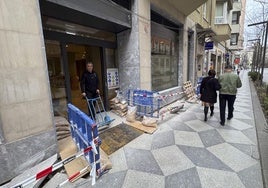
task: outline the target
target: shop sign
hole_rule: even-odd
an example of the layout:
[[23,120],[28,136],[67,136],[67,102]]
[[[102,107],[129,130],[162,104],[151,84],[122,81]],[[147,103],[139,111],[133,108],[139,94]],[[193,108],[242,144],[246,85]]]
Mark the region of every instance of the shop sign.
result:
[[205,50],[208,50],[213,49],[214,45],[213,41],[209,41],[211,42],[206,42],[205,45]]

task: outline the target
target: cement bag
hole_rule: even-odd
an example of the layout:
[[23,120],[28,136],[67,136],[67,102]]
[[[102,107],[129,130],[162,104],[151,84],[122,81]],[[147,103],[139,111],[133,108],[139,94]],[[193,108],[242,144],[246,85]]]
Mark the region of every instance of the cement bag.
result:
[[136,115],[137,107],[135,106],[128,106],[128,110],[127,114],[126,119],[128,122],[135,122],[136,120]]
[[152,127],[156,127],[157,125],[157,119],[150,117],[148,117],[144,116],[143,119],[142,124],[145,126]]
[[105,152],[100,148],[102,147],[99,147],[100,152],[100,156],[101,170],[103,171],[108,170],[112,168],[112,164],[110,160],[109,159],[109,158]]

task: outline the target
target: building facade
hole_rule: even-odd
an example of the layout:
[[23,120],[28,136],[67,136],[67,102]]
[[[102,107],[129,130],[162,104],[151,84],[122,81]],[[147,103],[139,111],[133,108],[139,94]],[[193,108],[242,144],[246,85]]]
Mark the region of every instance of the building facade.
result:
[[230,49],[231,53],[231,64],[237,67],[241,64],[242,66],[242,56],[241,51],[243,50],[244,36],[244,26],[245,16],[246,0],[235,0],[233,6],[233,8],[231,12],[231,16],[229,22],[230,20],[231,26],[231,39],[227,41],[227,47]]
[[[167,94],[180,92],[185,81],[190,80],[194,82],[196,75],[196,51],[197,31],[195,22],[186,17],[207,1],[203,0],[190,0],[186,2],[169,0],[164,2],[160,0],[113,0],[109,1],[101,0],[59,1],[55,0],[25,1],[3,0],[0,4],[1,9],[0,32],[1,41],[0,48],[2,56],[0,64],[1,68],[0,115],[0,144],[1,148],[0,159],[0,184],[9,180],[13,177],[57,152],[57,146],[53,115],[67,116],[66,106],[69,101],[87,113],[86,102],[81,97],[79,82],[81,75],[85,69],[85,62],[92,61],[95,69],[100,79],[100,90],[104,100],[106,109],[109,110],[109,99],[115,95],[115,89],[119,89],[123,92],[135,88],[157,91],[161,94]],[[177,94],[166,100],[169,103],[181,97]]]
[[226,41],[230,39],[231,35],[231,28],[230,24],[229,19],[233,5],[233,1],[231,0],[220,1],[216,0],[208,0],[201,6],[192,13],[188,18],[192,20],[196,23],[197,36],[196,45],[196,78],[207,75],[208,70],[214,69],[218,75],[222,73],[224,65],[229,63],[229,49],[226,44]]

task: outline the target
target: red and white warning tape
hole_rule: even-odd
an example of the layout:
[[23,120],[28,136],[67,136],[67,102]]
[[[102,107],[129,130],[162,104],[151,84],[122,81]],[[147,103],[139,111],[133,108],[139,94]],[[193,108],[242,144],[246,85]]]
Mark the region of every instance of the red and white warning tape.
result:
[[81,174],[85,173],[87,170],[89,166],[88,166],[84,168],[80,171],[76,173],[71,176],[66,180],[58,185],[57,187],[60,187],[64,185],[68,182],[71,182]]
[[168,97],[170,97],[183,94],[186,92],[182,91],[184,92],[178,92],[166,95],[159,95],[159,98],[164,99]]
[[[60,187],[64,185],[68,182],[71,182],[80,175],[86,172],[87,171],[89,166],[88,166],[84,168],[78,172],[74,174],[64,181],[57,186],[58,187]],[[93,178],[92,181],[92,185],[96,184],[95,183],[95,180],[93,180],[97,177],[96,176],[94,173],[96,172],[96,168],[95,170],[94,165],[96,165],[96,163],[100,163],[100,160],[96,161],[96,162],[91,164],[92,168],[90,172],[90,176]]]
[[99,137],[98,137],[94,139],[93,146],[90,146],[82,150],[71,156],[70,156],[63,160],[43,170],[39,172],[35,175],[26,179],[23,181],[19,183],[14,186],[11,187],[14,188],[22,188],[27,185],[46,176],[53,172],[54,171],[60,168],[66,164],[72,161],[77,158],[78,158],[86,153],[91,151],[92,150],[97,150],[93,148],[95,147],[95,143],[99,143],[98,142]]

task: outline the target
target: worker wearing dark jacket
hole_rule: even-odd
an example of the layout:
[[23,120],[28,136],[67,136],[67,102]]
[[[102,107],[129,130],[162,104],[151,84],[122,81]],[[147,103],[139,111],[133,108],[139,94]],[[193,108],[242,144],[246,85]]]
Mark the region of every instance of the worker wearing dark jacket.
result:
[[208,75],[207,77],[203,78],[200,88],[200,92],[201,96],[200,100],[204,103],[201,104],[204,106],[204,112],[205,116],[204,121],[207,121],[208,108],[210,107],[210,112],[211,110],[210,116],[213,116],[214,112],[214,105],[217,101],[217,95],[216,90],[219,90],[221,87],[218,81],[215,77],[216,73],[215,70],[209,70]]
[[[96,73],[93,69],[93,63],[91,62],[87,62],[86,65],[86,70],[83,74],[81,80],[81,87],[82,95],[83,97],[87,97],[87,99],[92,99],[98,97],[99,93],[99,88],[98,86],[99,82],[98,77]],[[95,114],[94,103],[90,102],[89,103],[89,114],[93,120],[94,118],[95,120]]]

